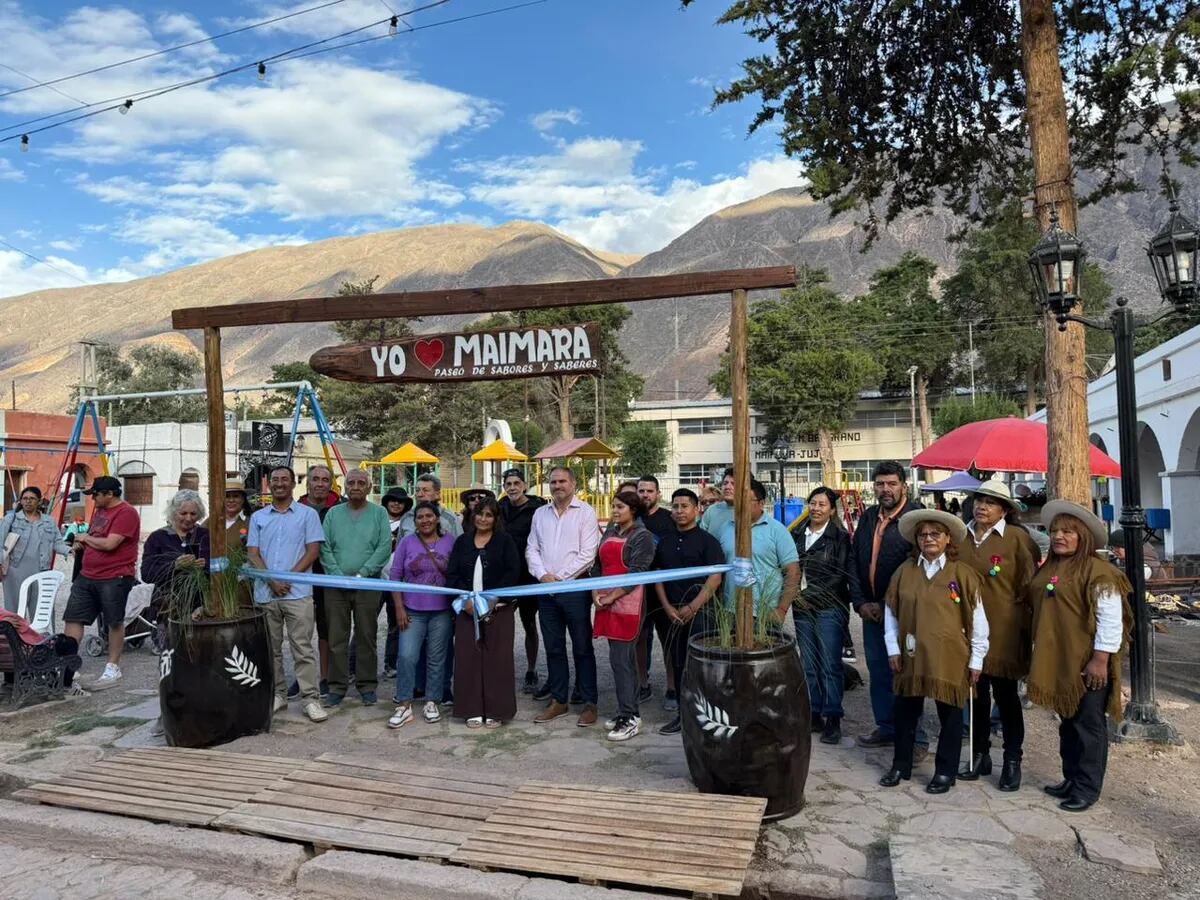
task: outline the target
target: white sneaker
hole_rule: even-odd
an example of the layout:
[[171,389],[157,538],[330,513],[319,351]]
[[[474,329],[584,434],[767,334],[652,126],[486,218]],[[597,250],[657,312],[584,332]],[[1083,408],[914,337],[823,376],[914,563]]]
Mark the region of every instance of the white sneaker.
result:
[[604,728],[609,731],[613,730],[616,726],[619,720],[616,716],[605,720],[604,724]]
[[640,721],[640,717],[618,717],[615,727],[607,733],[607,739],[614,742],[626,741],[639,734]]
[[93,691],[100,691],[113,687],[121,681],[123,676],[120,667],[108,662],[101,676],[93,681],[90,686]]
[[423,718],[428,723],[435,723],[440,721],[441,715],[437,704],[433,701],[427,701],[423,707]]
[[73,681],[71,686],[67,689],[65,693],[67,697],[85,697],[90,696],[90,693],[82,687],[78,681]]
[[413,720],[413,715],[409,704],[397,705],[394,713],[389,719],[387,724],[390,729],[397,729],[407,724]]
[[317,701],[309,701],[304,704],[303,710],[306,716],[313,722],[322,722],[328,719],[328,714]]
[[288,707],[288,701],[286,697],[277,695],[274,699],[273,710],[275,712],[285,711]]

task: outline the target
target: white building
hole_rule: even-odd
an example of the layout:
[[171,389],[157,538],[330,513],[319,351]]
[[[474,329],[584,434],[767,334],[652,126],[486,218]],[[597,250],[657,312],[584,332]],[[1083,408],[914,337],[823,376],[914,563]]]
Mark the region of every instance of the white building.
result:
[[[138,508],[144,534],[165,526],[164,511],[169,498],[182,486],[195,489],[208,499],[208,479],[207,424],[201,423],[157,423],[108,427],[107,432],[111,471],[123,481],[123,499]],[[286,452],[286,442],[280,454],[272,456],[248,449],[251,422],[240,422],[241,442],[231,422],[226,430],[226,472],[249,476],[252,468],[268,460],[275,461]],[[300,479],[311,466],[325,463],[314,420],[309,418],[300,421],[292,466]],[[336,443],[350,469],[357,468],[359,462],[371,458],[369,445],[339,438]],[[267,420],[288,430],[292,422],[288,419]]]
[[[1138,418],[1138,457],[1142,507],[1148,510],[1168,509],[1171,519],[1170,528],[1162,532],[1166,557],[1200,556],[1200,326],[1194,327],[1135,359]],[[1088,400],[1090,441],[1114,458],[1120,460],[1116,408],[1115,373],[1111,371],[1093,381],[1088,388]],[[1108,495],[1119,516],[1121,497],[1119,479],[1109,479]],[[1045,421],[1044,410],[1032,418]]]
[[[728,399],[689,401],[641,401],[631,404],[630,419],[662,423],[669,436],[668,464],[662,487],[691,486],[720,480],[722,470],[732,463],[732,405]],[[873,466],[882,460],[897,460],[908,468],[912,453],[911,408],[907,397],[883,398],[873,393],[864,395],[849,425],[834,438],[833,450],[839,474],[839,487],[865,489]],[[791,444],[789,457],[784,466],[785,493],[800,497],[823,481],[815,434]],[[756,412],[751,410],[751,472],[773,490],[778,483],[779,465]]]

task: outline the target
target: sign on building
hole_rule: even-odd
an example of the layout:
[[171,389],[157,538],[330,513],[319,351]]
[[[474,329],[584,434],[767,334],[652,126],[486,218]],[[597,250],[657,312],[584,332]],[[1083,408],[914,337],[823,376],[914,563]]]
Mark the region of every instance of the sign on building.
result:
[[267,452],[279,452],[285,445],[285,433],[282,425],[266,422],[252,422],[251,427],[251,450]]
[[382,342],[367,342],[326,347],[315,352],[308,361],[317,372],[343,380],[357,382],[437,382],[500,379],[599,372],[599,325],[595,323],[554,327],[514,327],[457,334],[424,335]]

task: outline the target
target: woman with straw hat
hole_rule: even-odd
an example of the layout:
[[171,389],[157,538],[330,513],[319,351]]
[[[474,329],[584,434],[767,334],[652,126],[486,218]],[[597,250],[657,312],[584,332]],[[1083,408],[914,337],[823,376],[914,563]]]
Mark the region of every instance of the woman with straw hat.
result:
[[1042,522],[1048,526],[1051,539],[1050,555],[1027,589],[1033,609],[1033,649],[1027,694],[1033,702],[1053,710],[1061,717],[1059,729],[1063,781],[1044,789],[1067,811],[1086,811],[1100,796],[1107,762],[1108,738],[1105,715],[1121,715],[1121,655],[1126,646],[1132,615],[1127,599],[1132,589],[1124,574],[1095,554],[1106,538],[1104,523],[1086,508],[1062,499],[1048,502],[1042,510]]
[[926,696],[935,700],[941,725],[933,778],[925,789],[930,794],[944,794],[954,785],[961,754],[963,715],[971,687],[978,680],[988,648],[988,625],[981,598],[981,580],[971,566],[958,560],[956,549],[968,536],[962,520],[946,512],[918,508],[902,515],[898,529],[905,540],[915,544],[914,555],[895,571],[885,595],[884,635],[894,680],[895,704],[895,736],[893,765],[878,783],[890,788],[911,777],[916,730]]
[[1031,609],[1026,590],[1037,569],[1030,551],[1031,540],[1014,518],[1016,506],[1007,485],[997,479],[984,482],[974,491],[973,521],[967,525],[967,537],[959,546],[959,560],[974,569],[982,581],[981,595],[989,627],[989,651],[984,660],[974,710],[972,753],[958,777],[969,782],[992,773],[990,715],[993,694],[999,710],[1003,733],[1003,767],[997,787],[1004,792],[1016,791],[1021,785],[1021,765],[1024,730],[1023,712],[1017,682],[1028,674],[1031,649]]

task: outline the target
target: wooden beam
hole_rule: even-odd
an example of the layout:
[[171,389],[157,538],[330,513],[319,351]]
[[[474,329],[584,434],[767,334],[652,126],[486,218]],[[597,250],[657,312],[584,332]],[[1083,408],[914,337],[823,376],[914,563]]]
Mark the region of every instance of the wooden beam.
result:
[[[749,495],[750,482],[749,465],[749,413],[747,352],[748,334],[748,299],[746,290],[732,290],[730,335],[733,442],[735,525],[735,556],[742,558],[752,558],[752,546]],[[754,607],[752,587],[740,587],[735,590],[736,646],[740,649],[751,649],[754,637]]]
[[795,266],[770,267],[630,278],[621,278],[432,291],[386,293],[363,296],[338,296],[176,309],[172,314],[173,327],[178,330],[312,322],[343,321],[384,318],[405,318],[434,315],[496,312],[637,301],[727,293],[732,290],[779,289],[795,285]]
[[[208,462],[210,541],[211,558],[216,559],[226,557],[226,535],[224,524],[225,464],[225,429],[220,330],[214,327],[205,327],[204,332],[205,383],[207,394]],[[223,582],[215,577],[212,581],[212,588],[215,592]],[[220,598],[213,597],[214,604],[219,605]]]

